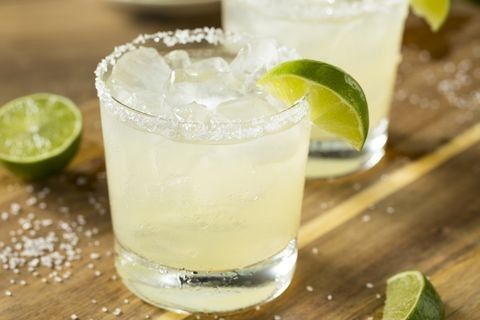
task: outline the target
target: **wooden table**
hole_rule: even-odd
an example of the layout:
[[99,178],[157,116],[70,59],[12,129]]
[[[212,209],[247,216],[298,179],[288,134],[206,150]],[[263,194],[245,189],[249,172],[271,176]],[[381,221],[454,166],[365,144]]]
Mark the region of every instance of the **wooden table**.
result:
[[[410,16],[404,41],[404,60],[401,66],[391,119],[390,138],[387,157],[373,170],[342,179],[307,181],[302,224],[299,236],[300,250],[298,268],[292,284],[284,295],[260,309],[225,318],[232,319],[381,319],[386,278],[406,269],[418,269],[427,274],[440,293],[446,305],[447,319],[480,319],[480,76],[480,7],[461,1],[456,1],[447,25],[437,34],[432,35],[423,21]],[[138,34],[167,29],[219,24],[219,15],[182,19],[137,17],[113,10],[99,0],[3,0],[0,5],[0,103],[25,94],[41,91],[53,92],[72,97],[81,108],[85,119],[85,133],[81,151],[65,174],[34,184],[25,184],[0,170],[0,211],[10,212],[0,222],[0,240],[9,245],[19,225],[19,218],[51,219],[54,224],[38,228],[63,236],[58,222],[65,221],[79,237],[79,258],[52,275],[52,270],[38,268],[36,277],[23,266],[17,274],[10,270],[0,270],[0,319],[70,319],[73,313],[81,319],[145,319],[146,314],[157,320],[197,319],[193,316],[168,313],[145,304],[131,294],[115,276],[111,253],[113,236],[108,211],[103,152],[96,95],[93,84],[93,71],[98,61],[116,45],[126,42]],[[11,214],[11,203],[17,203],[23,208],[17,216]],[[122,312],[118,317],[111,313],[118,307]]]

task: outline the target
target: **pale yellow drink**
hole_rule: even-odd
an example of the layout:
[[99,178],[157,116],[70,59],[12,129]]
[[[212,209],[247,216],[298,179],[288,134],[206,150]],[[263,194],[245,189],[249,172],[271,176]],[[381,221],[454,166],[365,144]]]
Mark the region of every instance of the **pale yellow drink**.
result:
[[[275,41],[233,36],[225,37],[219,30],[207,29],[194,31],[182,31],[175,34],[162,33],[140,38],[134,43],[122,47],[100,64],[97,70],[97,88],[99,92],[112,219],[117,245],[116,267],[125,284],[141,298],[155,305],[171,309],[196,312],[213,312],[238,310],[272,299],[282,293],[290,283],[296,260],[296,235],[299,226],[310,131],[308,106],[302,101],[292,106],[284,105],[255,86],[256,78],[273,66],[294,56],[291,50],[277,45]],[[188,43],[187,48],[178,43]]]
[[400,47],[404,24],[408,11],[408,0],[223,0],[223,26],[228,31],[243,32],[276,38],[281,42],[296,49],[304,57],[330,63],[343,69],[353,76],[361,85],[366,95],[369,104],[370,120],[370,135],[363,152],[355,152],[349,147],[315,127],[312,130],[311,154],[307,176],[333,176],[345,174],[373,165],[378,162],[383,155],[387,134],[388,116],[396,74],[397,66],[400,60]]
[[[114,228],[116,237],[122,245],[151,261],[168,267],[199,271],[219,271],[246,267],[268,258],[283,250],[296,237],[303,193],[305,159],[308,146],[309,123],[299,124],[276,133],[244,141],[227,141],[223,144],[193,143],[183,140],[176,141],[130,127],[120,122],[102,108],[102,118]],[[245,104],[244,108],[256,108]]]

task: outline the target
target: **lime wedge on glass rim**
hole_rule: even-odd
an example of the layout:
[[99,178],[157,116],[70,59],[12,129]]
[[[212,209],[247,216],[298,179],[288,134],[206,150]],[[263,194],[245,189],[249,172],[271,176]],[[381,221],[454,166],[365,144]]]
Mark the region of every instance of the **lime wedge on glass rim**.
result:
[[450,8],[450,0],[410,0],[410,4],[413,11],[416,15],[425,18],[428,23],[433,31],[438,31],[445,21],[448,15]]
[[312,122],[323,130],[336,136],[350,143],[355,149],[360,150],[363,146],[368,135],[369,119],[367,103],[364,93],[357,81],[348,74],[340,69],[329,64],[317,61],[304,59],[285,62],[271,69],[258,80],[258,84],[275,96],[287,103],[292,104],[306,96],[311,110],[310,114]]
[[387,296],[382,320],[440,320],[444,319],[444,308],[440,297],[428,279],[420,271],[407,271],[396,275],[387,280]]
[[80,144],[82,127],[82,116],[75,104],[67,98],[52,94],[42,93],[21,97],[9,102],[0,108],[0,162],[13,173],[25,179],[30,180],[42,178],[62,170],[70,161],[76,153]]

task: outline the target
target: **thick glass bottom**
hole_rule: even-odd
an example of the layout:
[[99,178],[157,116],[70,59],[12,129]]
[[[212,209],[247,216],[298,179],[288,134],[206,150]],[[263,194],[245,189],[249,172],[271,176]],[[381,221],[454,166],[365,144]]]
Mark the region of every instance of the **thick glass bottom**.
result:
[[344,142],[339,140],[311,141],[310,145],[309,158],[307,163],[306,172],[307,179],[326,178],[337,177],[354,173],[358,171],[369,169],[378,163],[383,157],[385,153],[385,147],[387,140],[387,134],[388,122],[385,118],[371,133],[368,138],[362,151],[358,152]]
[[254,265],[239,269],[215,272],[202,272],[166,267],[147,260],[126,249],[116,242],[116,268],[126,286],[136,295],[143,300],[158,307],[179,312],[204,313],[219,313],[239,311],[274,299],[286,290],[290,283],[294,272],[297,256],[296,240],[292,240],[286,248],[274,256]]

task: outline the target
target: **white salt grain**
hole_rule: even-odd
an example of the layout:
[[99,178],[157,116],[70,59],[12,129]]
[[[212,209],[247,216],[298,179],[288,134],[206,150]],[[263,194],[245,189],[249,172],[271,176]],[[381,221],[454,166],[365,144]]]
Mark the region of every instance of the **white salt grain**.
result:
[[94,260],[98,260],[100,258],[100,254],[95,252],[92,252],[90,255],[90,259]]
[[366,223],[370,221],[371,220],[371,216],[367,214],[362,216],[362,221]]

